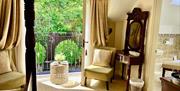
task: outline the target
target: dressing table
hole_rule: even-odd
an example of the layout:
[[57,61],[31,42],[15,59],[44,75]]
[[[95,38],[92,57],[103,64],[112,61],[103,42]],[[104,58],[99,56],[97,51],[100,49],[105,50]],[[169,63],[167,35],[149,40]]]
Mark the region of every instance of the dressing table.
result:
[[141,78],[142,71],[142,67],[144,60],[144,44],[146,25],[147,20],[149,13],[148,11],[141,11],[141,9],[139,8],[134,8],[132,12],[133,13],[127,13],[128,16],[127,21],[126,35],[125,39],[125,43],[124,50],[118,50],[116,54],[116,59],[119,60],[120,63],[122,63],[122,79],[124,79],[125,66],[127,65],[127,84],[126,91],[129,91],[129,83],[131,70],[131,66],[134,65],[138,65],[139,67],[138,74],[138,78]]

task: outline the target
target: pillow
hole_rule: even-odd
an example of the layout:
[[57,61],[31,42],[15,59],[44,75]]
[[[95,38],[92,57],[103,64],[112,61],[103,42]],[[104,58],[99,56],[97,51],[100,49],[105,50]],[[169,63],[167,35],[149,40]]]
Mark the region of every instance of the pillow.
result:
[[12,71],[11,69],[9,57],[8,51],[3,50],[5,51],[0,51],[0,74],[1,74]]
[[111,59],[112,53],[112,51],[111,50],[101,49],[95,49],[94,52],[93,63],[91,64],[98,66],[110,66]]

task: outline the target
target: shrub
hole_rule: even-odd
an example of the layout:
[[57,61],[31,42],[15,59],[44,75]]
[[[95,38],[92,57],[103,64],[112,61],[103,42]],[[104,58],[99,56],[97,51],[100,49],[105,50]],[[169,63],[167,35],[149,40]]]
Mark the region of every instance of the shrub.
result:
[[40,42],[36,42],[35,48],[36,54],[36,60],[37,64],[41,64],[39,65],[43,64],[46,56],[45,53],[46,51],[44,47]]
[[65,40],[61,42],[56,46],[55,53],[56,54],[64,53],[63,54],[65,55],[65,59],[70,63],[68,64],[75,64],[80,57],[81,55],[81,48],[78,47],[78,46],[74,41],[70,40]]
[[58,61],[64,61],[65,59],[65,55],[62,53],[58,54],[55,55],[55,60]]

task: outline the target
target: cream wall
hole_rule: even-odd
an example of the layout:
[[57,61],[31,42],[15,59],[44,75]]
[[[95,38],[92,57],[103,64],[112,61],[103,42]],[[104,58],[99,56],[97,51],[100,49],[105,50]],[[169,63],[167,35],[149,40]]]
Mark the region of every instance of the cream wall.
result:
[[115,41],[115,22],[109,19],[108,20],[108,29],[112,29],[112,31],[108,36],[108,40],[105,42],[107,42],[107,46],[109,46],[114,47]]
[[[124,21],[126,20],[122,20],[122,21],[115,22],[115,44],[114,44],[117,49],[118,50],[122,50],[124,47],[125,31],[125,25],[126,25]],[[117,60],[116,65],[116,69],[115,67],[116,71],[115,69],[115,74],[118,75],[119,78],[121,74],[120,75],[121,71],[121,64],[117,62],[119,61],[117,59],[116,62]]]
[[125,35],[126,25],[126,20],[125,19],[120,21],[119,21],[115,23],[115,47],[119,50],[125,49],[124,48]]

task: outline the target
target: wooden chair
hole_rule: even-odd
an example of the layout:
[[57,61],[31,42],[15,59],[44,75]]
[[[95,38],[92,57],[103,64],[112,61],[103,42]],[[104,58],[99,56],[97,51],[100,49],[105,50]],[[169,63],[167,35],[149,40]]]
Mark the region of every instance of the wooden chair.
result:
[[[106,89],[109,90],[109,81],[113,82],[112,81],[114,75],[114,71],[115,67],[114,69],[115,65],[114,67],[115,63],[114,65],[115,61],[114,63],[116,50],[115,48],[107,47],[101,47],[99,48],[95,48],[95,50],[106,50],[112,52],[112,54],[109,60],[110,60],[109,65],[110,66],[101,66],[101,64],[99,65],[91,64],[90,66],[86,67],[84,72],[85,80],[85,85],[86,87],[86,82],[87,78],[101,80],[101,81],[105,81],[106,83]],[[101,55],[103,57],[100,57],[100,60],[102,60],[101,63],[103,60],[101,59],[105,59],[103,58],[107,56],[105,54],[104,56],[102,52],[99,52],[102,54],[97,55],[96,54],[95,52],[98,52],[96,51],[94,51],[94,56],[97,56]],[[97,58],[93,58],[93,61],[97,60],[95,59]]]
[[139,8],[134,8],[133,12],[131,13],[127,13],[128,16],[127,23],[126,33],[125,42],[124,50],[121,50],[117,51],[116,58],[119,59],[122,64],[122,78],[124,78],[124,68],[126,64],[128,66],[128,70],[127,75],[128,75],[127,82],[127,90],[125,91],[128,91],[129,85],[130,76],[131,70],[131,66],[134,65],[139,65],[138,76],[138,78],[141,78],[142,67],[144,60],[144,42],[146,26],[146,22],[149,14],[148,11],[141,11],[141,9]]

